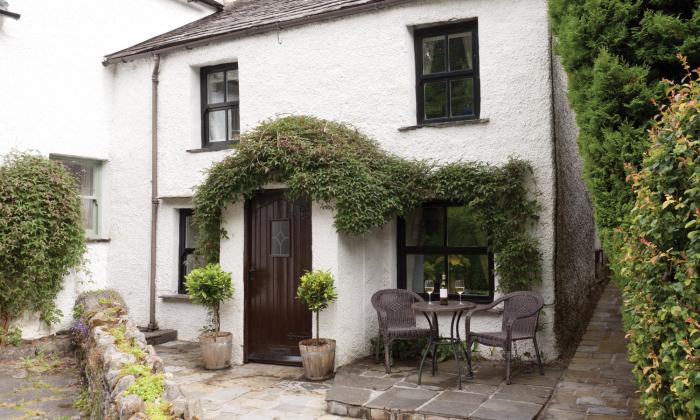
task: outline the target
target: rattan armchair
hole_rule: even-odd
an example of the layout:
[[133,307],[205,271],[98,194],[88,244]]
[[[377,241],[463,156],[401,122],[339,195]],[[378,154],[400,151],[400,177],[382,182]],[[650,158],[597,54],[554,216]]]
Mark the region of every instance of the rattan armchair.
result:
[[385,355],[385,369],[387,373],[391,373],[391,346],[393,341],[402,339],[407,340],[430,336],[430,328],[417,328],[415,313],[412,307],[414,302],[424,301],[424,299],[416,293],[412,291],[401,289],[385,289],[376,292],[371,299],[371,303],[377,312],[379,328],[379,335],[383,340]]
[[[530,292],[515,292],[503,296],[490,304],[478,307],[468,312],[465,319],[467,357],[471,362],[471,349],[473,341],[487,346],[504,348],[506,363],[506,378],[507,384],[511,384],[511,360],[512,342],[520,340],[531,339],[533,342],[539,368],[540,374],[544,373],[536,338],[536,330],[538,322],[539,313],[544,304],[542,298],[538,294]],[[493,332],[476,332],[470,331],[470,320],[474,313],[488,310],[500,304],[504,303],[502,326],[501,331]]]

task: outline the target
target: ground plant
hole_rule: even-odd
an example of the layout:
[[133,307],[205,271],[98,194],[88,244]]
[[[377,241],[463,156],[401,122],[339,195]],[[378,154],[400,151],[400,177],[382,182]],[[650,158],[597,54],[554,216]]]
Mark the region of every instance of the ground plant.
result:
[[682,85],[667,84],[668,100],[661,106],[660,113],[649,133],[651,146],[645,155],[640,171],[631,171],[629,177],[635,199],[629,226],[623,233],[624,238],[623,257],[616,264],[616,270],[625,281],[624,293],[629,332],[629,358],[635,365],[634,372],[643,391],[640,398],[642,412],[649,418],[696,418],[700,413],[700,285],[698,274],[700,263],[700,79],[689,74]]
[[467,206],[486,230],[495,259],[500,289],[505,292],[516,290],[530,289],[540,281],[541,257],[538,242],[530,232],[537,219],[539,207],[534,197],[528,191],[528,184],[532,179],[532,169],[528,163],[517,159],[511,159],[501,167],[475,162],[455,162],[443,165],[424,161],[407,160],[386,152],[373,140],[348,125],[307,116],[287,116],[267,121],[243,135],[235,153],[209,168],[205,182],[198,187],[194,198],[195,206],[194,219],[199,231],[198,251],[210,262],[218,261],[220,239],[227,234],[222,227],[222,211],[228,205],[251,197],[268,183],[277,182],[286,184],[289,198],[308,197],[325,208],[335,210],[335,229],[341,234],[360,235],[408,213],[426,201],[443,200]]
[[231,274],[223,271],[219,264],[210,264],[201,268],[195,269],[186,276],[186,281],[185,286],[192,302],[203,305],[209,309],[212,322],[211,332],[220,333],[220,308],[221,302],[233,297],[234,292],[234,288],[231,281]]
[[53,303],[63,284],[63,278],[71,269],[81,265],[85,247],[84,231],[82,226],[80,201],[76,179],[59,164],[36,154],[10,153],[0,165],[0,344],[9,341],[16,341],[17,329],[11,329],[11,322],[26,312],[39,312],[41,320],[49,324],[56,322],[62,314]]
[[319,270],[316,270],[307,272],[301,276],[297,290],[296,295],[315,315],[316,331],[316,344],[320,345],[321,341],[319,335],[320,324],[319,319],[320,312],[328,307],[328,305],[337,299],[337,292],[334,286],[334,280],[332,275],[329,271]]

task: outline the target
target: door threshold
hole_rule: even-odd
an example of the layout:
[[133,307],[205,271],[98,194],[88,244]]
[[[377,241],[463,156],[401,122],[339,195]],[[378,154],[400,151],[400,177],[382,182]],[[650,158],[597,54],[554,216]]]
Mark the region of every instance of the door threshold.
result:
[[273,355],[255,354],[251,354],[247,359],[247,363],[254,363],[269,364],[291,366],[302,367],[302,361],[300,356],[287,356]]

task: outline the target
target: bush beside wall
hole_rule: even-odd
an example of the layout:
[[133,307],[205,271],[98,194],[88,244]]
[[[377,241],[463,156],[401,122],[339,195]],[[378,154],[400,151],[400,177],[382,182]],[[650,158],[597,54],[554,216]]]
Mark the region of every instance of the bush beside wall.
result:
[[74,313],[76,320],[73,330],[73,334],[77,343],[85,384],[85,388],[78,405],[90,419],[150,419],[157,420],[173,418],[198,419],[202,418],[201,406],[198,400],[186,400],[177,385],[167,380],[162,360],[157,356],[153,346],[147,344],[144,335],[128,317],[124,302],[117,292],[110,290],[83,293],[77,298]]

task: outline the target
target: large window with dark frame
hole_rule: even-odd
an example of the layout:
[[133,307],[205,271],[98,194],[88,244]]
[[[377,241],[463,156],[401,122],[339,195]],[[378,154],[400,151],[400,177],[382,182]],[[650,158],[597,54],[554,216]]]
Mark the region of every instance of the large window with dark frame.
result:
[[492,302],[494,293],[493,256],[489,250],[487,236],[472,212],[467,207],[445,203],[427,203],[403,218],[398,219],[397,227],[398,255],[398,287],[412,290],[422,295],[427,299],[424,289],[425,280],[435,280],[435,291],[438,291],[443,272],[447,278],[450,299],[458,299],[455,287],[455,280],[463,280],[465,287],[462,297],[477,302]]
[[414,32],[416,61],[417,115],[418,123],[445,122],[455,120],[478,119],[480,100],[479,91],[479,79],[477,22],[474,20],[467,22],[420,29]]
[[197,233],[196,227],[193,223],[193,209],[179,209],[179,250],[178,289],[178,293],[182,294],[186,294],[185,283],[185,276],[190,273],[193,269],[203,266],[202,258],[195,254],[196,249]]
[[239,89],[238,63],[228,64],[201,68],[201,104],[202,126],[202,147],[214,147],[220,145],[225,145],[239,140],[240,132]]

